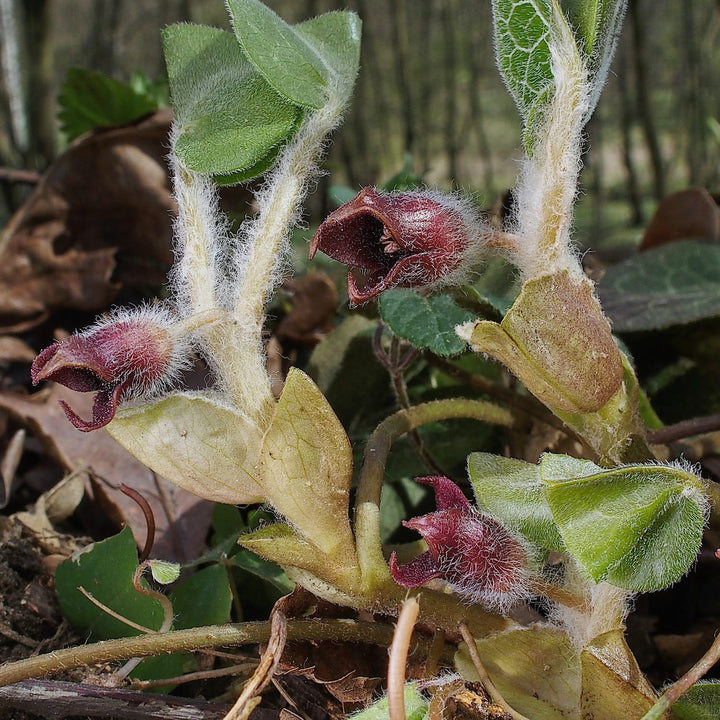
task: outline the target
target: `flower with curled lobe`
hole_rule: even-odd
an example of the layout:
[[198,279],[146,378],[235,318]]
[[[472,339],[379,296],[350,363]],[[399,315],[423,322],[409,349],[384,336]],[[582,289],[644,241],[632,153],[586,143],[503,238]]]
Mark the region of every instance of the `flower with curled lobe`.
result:
[[527,564],[528,558],[525,549],[500,523],[481,513],[470,504],[456,484],[446,477],[422,477],[415,480],[431,486],[435,492],[437,511],[403,522],[405,526],[419,532],[427,544],[428,550],[407,563],[398,564],[395,552],[390,556],[390,570],[395,581],[402,586],[412,588],[418,587],[435,578],[441,578],[465,601],[498,611],[505,611],[519,600],[529,597]]
[[101,320],[95,325],[78,334],[72,335],[44,349],[33,361],[31,372],[33,384],[48,380],[64,385],[75,392],[95,392],[92,420],[88,421],[78,416],[66,402],[59,401],[69,421],[78,429],[86,432],[104,427],[112,420],[121,401],[154,392],[167,386],[185,364],[186,352],[172,331],[172,321],[169,315],[157,308],[147,308]]
[[352,200],[331,213],[320,226],[309,247],[309,255],[312,259],[318,250],[358,271],[362,288],[352,270],[348,275],[348,293],[352,306],[367,302],[391,287],[420,287],[459,284],[465,280],[469,267],[476,262],[489,234],[467,203],[454,196],[432,191],[385,193],[367,186]]

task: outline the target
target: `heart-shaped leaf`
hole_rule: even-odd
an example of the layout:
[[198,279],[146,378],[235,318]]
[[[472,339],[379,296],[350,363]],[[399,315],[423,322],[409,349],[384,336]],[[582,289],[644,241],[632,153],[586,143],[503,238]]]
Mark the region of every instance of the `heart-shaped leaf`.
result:
[[685,574],[695,560],[702,538],[705,502],[694,475],[677,467],[656,465],[629,465],[605,471],[590,462],[546,453],[540,462],[540,477],[546,485],[545,496],[566,547],[594,580],[607,582],[632,591],[653,591],[672,584]]
[[263,167],[265,158],[280,144],[288,139],[296,130],[303,115],[302,110],[279,95],[249,61],[233,35],[213,28],[195,25],[183,24],[168,27],[163,32],[163,41],[176,122],[179,132],[174,151],[189,168],[198,172],[219,175],[233,173],[256,165]]
[[55,587],[64,617],[82,634],[88,634],[95,640],[132,636],[140,634],[140,630],[131,627],[112,616],[81,593],[79,587],[83,588],[97,600],[121,616],[151,630],[158,630],[163,622],[163,609],[157,600],[137,592],[133,585],[133,577],[138,565],[137,550],[131,529],[126,526],[120,533],[105,540],[94,544],[60,564],[56,570]]
[[455,327],[473,319],[473,314],[457,305],[450,297],[443,295],[424,297],[409,289],[394,289],[387,291],[380,296],[378,307],[383,320],[398,337],[406,340],[416,347],[423,349],[427,348],[436,354],[446,357],[456,355],[466,349],[466,342],[456,335]]
[[669,244],[641,253],[617,265],[609,267],[598,288],[604,309],[612,319],[615,332],[626,332],[662,329],[720,315],[720,245],[695,241],[684,241]]

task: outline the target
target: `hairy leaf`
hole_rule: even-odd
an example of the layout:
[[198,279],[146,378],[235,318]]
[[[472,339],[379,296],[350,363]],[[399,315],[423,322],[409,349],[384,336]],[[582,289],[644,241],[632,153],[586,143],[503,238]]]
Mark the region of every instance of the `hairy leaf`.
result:
[[258,0],[227,0],[235,33],[248,58],[273,88],[293,103],[316,109],[323,107],[332,93],[338,93],[342,101],[348,97],[358,71],[361,23],[355,14],[347,12],[330,13],[291,27],[270,9]]
[[163,41],[176,122],[180,131],[175,152],[191,170],[216,175],[229,174],[255,166],[267,167],[267,156],[294,133],[302,117],[302,110],[279,95],[248,60],[234,36],[217,29],[195,25],[172,25],[163,31]]
[[468,456],[468,470],[478,506],[504,525],[521,533],[533,543],[544,548],[560,551],[564,550],[564,544],[544,495],[544,490],[537,466],[518,460],[487,453],[476,452]]
[[564,542],[570,552],[594,580],[607,582],[632,591],[650,591],[660,589],[674,583],[688,571],[695,559],[702,539],[705,503],[694,475],[677,467],[656,465],[629,465],[605,471],[588,461],[548,453],[543,456],[540,465],[540,477],[546,485],[545,495]]
[[696,684],[672,705],[672,714],[681,720],[716,720],[720,711],[720,682],[702,681]]

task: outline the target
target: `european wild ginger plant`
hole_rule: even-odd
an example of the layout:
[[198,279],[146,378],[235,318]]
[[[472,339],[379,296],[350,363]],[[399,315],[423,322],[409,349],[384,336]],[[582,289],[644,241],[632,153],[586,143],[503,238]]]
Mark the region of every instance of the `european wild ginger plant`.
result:
[[[389,698],[392,717],[423,717],[441,707],[453,682],[480,681],[509,718],[659,719],[698,676],[662,695],[644,678],[625,640],[625,620],[636,594],[664,589],[679,580],[694,564],[709,515],[720,499],[717,491],[688,465],[660,462],[648,440],[643,397],[630,359],[618,344],[573,245],[572,229],[584,128],[597,104],[623,21],[625,0],[577,3],[554,0],[492,0],[498,68],[522,116],[524,155],[514,192],[514,211],[502,230],[488,221],[467,198],[430,189],[391,191],[369,187],[325,218],[308,246],[311,259],[321,253],[349,266],[347,289],[351,307],[379,302],[378,354],[390,367],[402,409],[382,420],[368,437],[353,488],[353,448],[347,432],[318,385],[300,368],[291,367],[279,397],[273,396],[262,339],[268,304],[288,264],[289,241],[329,136],[341,123],[359,67],[361,20],[351,12],[334,12],[291,26],[257,0],[227,0],[234,33],[196,25],[173,25],[162,33],[174,112],[170,152],[176,203],[175,258],[167,299],[138,309],[123,309],[38,354],[32,368],[33,382],[52,381],[95,395],[92,418],[81,417],[66,404],[67,420],[86,433],[102,427],[153,471],[198,496],[229,505],[264,504],[275,519],[240,536],[241,546],[282,567],[290,581],[329,602],[381,615],[398,616],[414,597],[418,623],[440,630],[454,646],[453,674],[441,674],[425,688],[414,682]],[[422,540],[390,548],[381,529],[381,499],[391,445],[402,436],[447,420],[512,428],[517,422],[513,402],[448,397],[412,405],[403,374],[424,347],[445,358],[463,352],[499,362],[523,385],[517,396],[538,406],[575,441],[579,456],[545,452],[537,465],[477,449],[466,458],[471,500],[456,482],[434,471],[416,479],[434,494],[435,510],[402,523]],[[502,316],[481,299],[475,283],[494,256],[515,266],[522,288]],[[256,215],[234,230],[219,208],[218,186],[260,177]],[[180,375],[197,353],[213,371],[213,386],[196,392],[180,388]],[[675,716],[720,706],[715,685],[697,685]],[[191,649],[214,643],[206,635],[173,647],[171,630],[163,649]],[[400,363],[398,337],[416,348]],[[135,643],[127,658],[156,653]],[[366,712],[388,714],[383,704]]]

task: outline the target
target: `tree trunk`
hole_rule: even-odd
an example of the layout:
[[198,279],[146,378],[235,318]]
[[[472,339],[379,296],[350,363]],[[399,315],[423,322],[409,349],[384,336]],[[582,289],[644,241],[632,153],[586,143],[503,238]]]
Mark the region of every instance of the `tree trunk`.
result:
[[629,21],[634,47],[633,57],[635,66],[636,90],[639,115],[652,166],[654,196],[659,201],[664,197],[665,193],[664,165],[649,95],[649,83],[645,45],[645,39],[642,28],[642,15],[640,11],[641,0],[629,0]]

